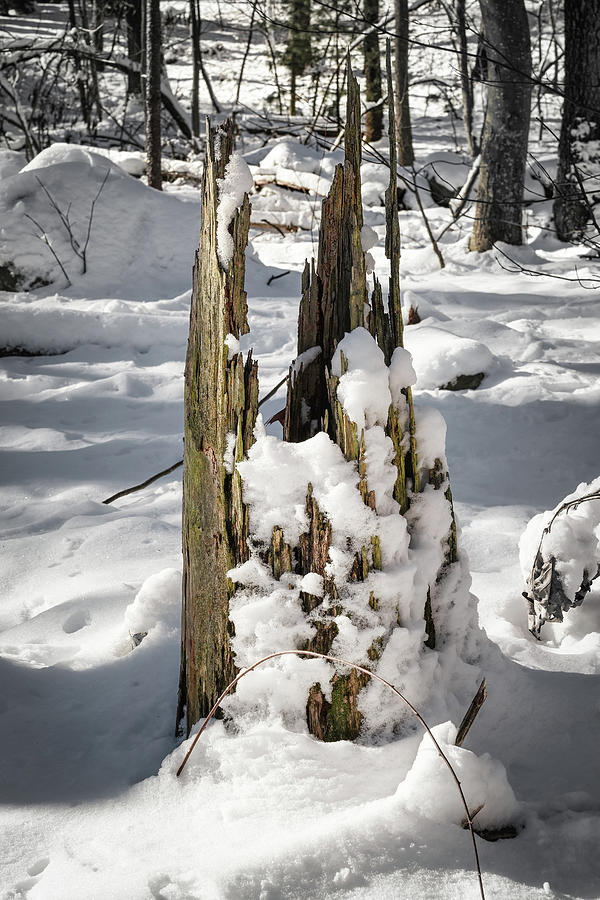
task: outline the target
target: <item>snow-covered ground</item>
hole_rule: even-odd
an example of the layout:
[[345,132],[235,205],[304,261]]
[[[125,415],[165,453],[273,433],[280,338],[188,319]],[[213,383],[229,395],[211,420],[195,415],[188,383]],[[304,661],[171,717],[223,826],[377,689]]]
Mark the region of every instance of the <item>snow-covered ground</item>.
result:
[[[419,731],[388,743],[327,744],[259,717],[234,736],[216,721],[201,738],[181,779],[174,776],[189,743],[174,740],[179,651],[181,544],[181,470],[107,506],[102,500],[176,462],[182,455],[182,377],[187,335],[192,262],[201,216],[197,188],[178,185],[159,195],[102,157],[65,147],[48,150],[21,174],[25,159],[2,156],[0,198],[3,216],[0,265],[18,244],[22,268],[52,280],[51,286],[0,294],[1,346],[49,355],[3,357],[1,361],[0,725],[3,751],[0,772],[0,896],[36,900],[212,900],[218,898],[478,898],[469,834],[457,825],[450,780]],[[548,208],[536,203],[525,246],[506,251],[540,278],[509,271],[499,253],[467,254],[468,219],[440,242],[447,268],[440,270],[417,211],[401,212],[403,304],[418,306],[422,322],[406,328],[406,347],[413,353],[418,404],[438,408],[447,422],[447,452],[463,555],[468,558],[484,636],[479,663],[489,694],[465,744],[478,758],[462,757],[466,790],[495,792],[524,827],[513,840],[478,842],[487,898],[600,898],[600,699],[600,589],[557,625],[545,624],[539,643],[528,633],[518,542],[529,520],[599,474],[600,310],[597,291],[551,275],[594,277],[594,264],[546,232]],[[245,149],[256,182],[293,173],[308,195],[270,184],[252,197],[252,221],[299,225],[294,234],[253,228],[247,262],[250,334],[244,341],[259,358],[261,395],[281,380],[295,354],[296,320],[303,260],[314,253],[320,201],[339,156],[277,139]],[[369,158],[362,167],[366,222],[380,239],[370,253],[385,284],[381,193],[388,176]],[[108,169],[111,173],[97,201],[85,274],[35,176],[64,204],[85,236],[92,201]],[[450,174],[448,122],[415,117],[419,161],[436,160]],[[67,282],[25,212],[40,222],[53,240],[72,283]],[[476,391],[438,390],[460,373],[486,376]],[[449,210],[427,205],[436,233],[448,222]],[[283,389],[262,408],[265,421],[282,407]],[[452,729],[434,721],[441,739],[452,744]],[[147,637],[132,651],[131,633],[150,629]],[[249,103],[263,86],[251,78]]]

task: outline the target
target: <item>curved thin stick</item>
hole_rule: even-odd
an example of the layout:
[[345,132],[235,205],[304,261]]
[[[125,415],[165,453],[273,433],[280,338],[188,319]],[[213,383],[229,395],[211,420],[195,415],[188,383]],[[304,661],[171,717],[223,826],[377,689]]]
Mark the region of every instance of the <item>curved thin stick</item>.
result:
[[406,704],[424,728],[450,772],[459,792],[472,842],[481,897],[485,900],[479,857],[472,822],[473,818],[468,807],[461,784],[448,758],[443,751],[428,725],[419,712],[411,703],[395,686],[379,675],[362,666],[350,662],[344,659],[308,650],[286,650],[271,654],[259,660],[238,674],[234,680],[227,686],[216,701],[195,737],[175,775],[180,776],[195,746],[222,702],[242,678],[267,661],[288,655],[303,656],[317,658],[344,665],[375,679],[389,688]]

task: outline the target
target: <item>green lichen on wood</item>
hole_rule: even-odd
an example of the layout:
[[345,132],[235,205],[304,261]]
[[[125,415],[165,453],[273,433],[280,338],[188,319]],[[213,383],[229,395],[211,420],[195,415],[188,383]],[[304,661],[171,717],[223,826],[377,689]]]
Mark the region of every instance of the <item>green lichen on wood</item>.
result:
[[382,558],[380,538],[375,535],[371,537],[372,565],[373,569],[377,571],[382,571]]
[[369,676],[353,671],[346,675],[335,674],[332,679],[332,698],[327,713],[323,739],[327,742],[331,742],[343,740],[354,740],[359,736],[363,718],[358,708],[358,697],[361,690],[370,681]]

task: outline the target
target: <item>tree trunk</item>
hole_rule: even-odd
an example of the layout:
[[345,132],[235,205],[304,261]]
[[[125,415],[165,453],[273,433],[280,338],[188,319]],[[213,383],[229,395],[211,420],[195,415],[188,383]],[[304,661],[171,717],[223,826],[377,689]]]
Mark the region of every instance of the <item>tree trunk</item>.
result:
[[[102,108],[100,97],[98,79],[98,66],[93,45],[87,6],[87,0],[79,0],[79,8],[81,17],[82,29],[85,44],[94,52],[90,53],[88,59],[89,75],[88,88],[89,108],[91,112],[93,106],[96,110],[96,119],[99,123],[102,119]],[[94,124],[89,116],[92,128]]]
[[[363,48],[364,52],[364,65],[366,88],[366,98],[367,104],[382,100],[382,83],[378,31],[372,30],[365,36]],[[383,105],[381,101],[378,107],[368,110],[365,117],[365,141],[370,142],[381,140],[383,128]],[[379,17],[379,0],[364,0],[363,13],[367,26],[378,23]]]
[[289,0],[289,7],[290,11],[288,44],[283,59],[285,65],[289,68],[291,77],[290,88],[290,102],[289,107],[290,115],[295,115],[297,96],[296,91],[297,77],[302,75],[311,60],[312,54],[310,30],[311,14],[311,0]]
[[473,131],[473,86],[469,70],[468,59],[468,48],[466,28],[465,0],[456,0],[456,23],[458,35],[460,73],[464,128],[470,155],[473,159],[478,155],[479,149]]
[[186,713],[187,733],[198,719],[206,715],[235,672],[230,645],[229,601],[235,589],[226,572],[248,558],[248,513],[242,501],[242,481],[233,464],[241,459],[252,443],[258,403],[257,365],[249,354],[245,364],[241,353],[231,352],[225,342],[228,335],[238,338],[248,331],[246,295],[244,288],[245,255],[251,210],[246,196],[230,227],[234,245],[232,260],[223,268],[217,254],[218,179],[222,178],[233,150],[233,126],[229,119],[216,131],[208,130],[205,167],[203,175],[201,237],[194,270],[189,338],[185,374],[185,432],[183,490],[183,588],[182,647],[177,725]]
[[411,166],[414,161],[414,154],[410,113],[409,100],[408,50],[409,24],[408,0],[394,0],[395,20],[395,110],[397,134],[398,163],[402,166]]
[[517,245],[522,243],[522,229],[521,225],[524,183],[530,115],[531,89],[531,53],[528,23],[524,0],[480,0],[482,12],[488,71],[488,102],[482,144],[480,177],[474,227],[469,244],[471,250],[482,252],[490,249],[497,240]]
[[136,64],[139,68],[138,71],[132,71],[128,73],[128,92],[138,94],[141,92],[142,44],[142,0],[129,0],[126,10],[128,56],[131,62]]
[[197,4],[198,0],[189,0],[189,21],[192,55],[192,78],[191,101],[191,127],[193,136],[198,138],[200,130],[199,101],[199,85],[200,73],[199,54],[200,34]]
[[161,141],[161,33],[160,0],[147,0],[146,11],[147,38],[146,43],[146,89],[145,93],[146,111],[146,148],[148,185],[158,190],[162,190]]
[[[93,0],[92,7],[92,19],[93,45],[94,51],[99,54],[102,54],[104,50],[104,30],[105,8],[104,0]],[[99,67],[101,72],[101,63]]]
[[590,200],[586,194],[587,165],[592,162],[596,172],[599,159],[596,143],[600,137],[600,0],[565,0],[564,8],[565,26],[565,63],[564,97],[559,149],[559,163],[555,188],[554,213],[557,235],[562,241],[576,241],[581,239],[590,216]]
[[[73,60],[75,71],[75,77],[79,94],[82,117],[89,130],[91,126],[90,106],[86,88],[86,83],[83,74],[80,54],[74,49],[73,56]],[[69,26],[77,34],[77,20],[74,0],[68,0],[68,10]]]

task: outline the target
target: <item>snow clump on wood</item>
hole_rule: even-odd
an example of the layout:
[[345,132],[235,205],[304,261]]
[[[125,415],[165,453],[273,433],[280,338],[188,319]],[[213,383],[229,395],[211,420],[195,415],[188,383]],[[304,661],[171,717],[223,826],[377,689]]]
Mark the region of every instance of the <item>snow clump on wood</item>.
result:
[[234,249],[233,238],[229,231],[229,227],[236,211],[242,204],[245,193],[249,193],[253,187],[253,177],[247,164],[240,154],[233,153],[226,167],[224,177],[217,180],[219,189],[219,203],[217,213],[217,252],[219,261],[224,268],[228,266],[232,258]]

